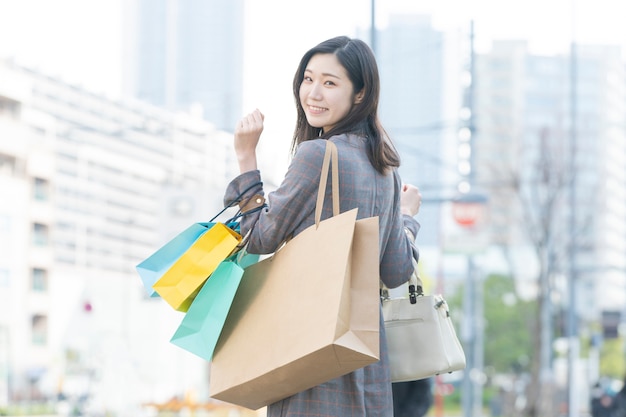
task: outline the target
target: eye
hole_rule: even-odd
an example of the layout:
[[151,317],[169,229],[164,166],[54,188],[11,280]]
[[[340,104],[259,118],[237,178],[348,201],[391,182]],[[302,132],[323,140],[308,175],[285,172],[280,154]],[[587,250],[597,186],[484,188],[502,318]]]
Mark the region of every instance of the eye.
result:
[[309,84],[312,80],[310,76],[304,76],[303,78],[303,82],[308,82]]
[[333,86],[337,85],[332,81],[329,80],[325,82],[324,85]]

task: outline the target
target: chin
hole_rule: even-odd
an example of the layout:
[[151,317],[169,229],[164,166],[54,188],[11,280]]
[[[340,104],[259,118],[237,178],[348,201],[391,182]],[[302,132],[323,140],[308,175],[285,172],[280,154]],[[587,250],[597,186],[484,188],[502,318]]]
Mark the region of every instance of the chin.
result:
[[307,117],[307,121],[310,126],[314,128],[322,128],[323,130],[323,124],[313,121],[308,118]]

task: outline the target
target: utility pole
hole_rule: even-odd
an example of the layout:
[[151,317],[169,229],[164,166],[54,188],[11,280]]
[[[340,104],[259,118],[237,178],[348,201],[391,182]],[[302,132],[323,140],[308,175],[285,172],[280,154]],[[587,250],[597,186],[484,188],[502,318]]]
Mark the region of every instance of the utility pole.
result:
[[[474,257],[470,252],[467,256],[467,274],[464,293],[463,308],[464,313],[462,335],[467,365],[463,375],[462,408],[465,417],[481,416],[482,407],[482,385],[479,376],[483,371],[483,317],[482,306],[483,302],[482,279],[477,279],[478,271],[475,265]],[[468,128],[469,132],[468,144],[470,149],[469,168],[465,175],[465,188],[474,194],[472,187],[475,183],[475,157],[474,153],[475,127],[474,104],[475,78],[474,23],[473,19],[470,23],[470,61],[469,65],[470,81],[466,95],[466,106],[469,110]]]
[[577,201],[576,185],[577,119],[577,51],[575,33],[575,9],[572,5],[572,39],[570,55],[570,140],[569,171],[571,176],[570,181],[569,206],[570,207],[569,226],[570,239],[568,252],[570,265],[569,271],[567,328],[568,350],[568,417],[577,417],[580,408],[579,404],[578,379],[576,373],[580,349],[577,334],[577,255],[576,251],[577,219],[576,213]]

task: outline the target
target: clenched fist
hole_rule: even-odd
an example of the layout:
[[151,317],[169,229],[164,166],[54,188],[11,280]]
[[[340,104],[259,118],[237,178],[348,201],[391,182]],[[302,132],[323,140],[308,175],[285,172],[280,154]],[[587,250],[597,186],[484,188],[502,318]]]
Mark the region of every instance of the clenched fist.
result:
[[242,118],[237,124],[235,128],[234,139],[234,147],[241,173],[257,169],[256,150],[263,129],[264,115],[257,109]]
[[418,188],[410,184],[406,184],[402,186],[401,197],[401,201],[400,205],[402,213],[412,216],[412,217],[418,214],[421,204],[422,196]]

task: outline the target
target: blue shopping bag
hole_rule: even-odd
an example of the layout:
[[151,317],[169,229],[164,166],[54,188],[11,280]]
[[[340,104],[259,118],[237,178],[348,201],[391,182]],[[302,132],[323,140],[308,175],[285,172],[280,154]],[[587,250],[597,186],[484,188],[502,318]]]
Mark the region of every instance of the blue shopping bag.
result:
[[136,269],[140,276],[144,286],[149,296],[154,297],[159,297],[158,293],[153,289],[153,285],[185,252],[199,237],[207,231],[209,227],[209,223],[195,223],[186,229],[164,245],[150,256],[136,266]]
[[[172,266],[196,241],[212,227],[216,223],[210,222],[204,223],[194,223],[182,232],[169,241],[150,256],[136,266],[137,271],[149,296],[152,297],[159,297],[153,286]],[[239,223],[229,223],[228,226],[238,232]]]
[[174,344],[206,360],[210,361],[237,290],[246,267],[258,261],[259,255],[248,254],[243,250],[221,262],[202,287],[190,305],[181,323],[170,341]]

